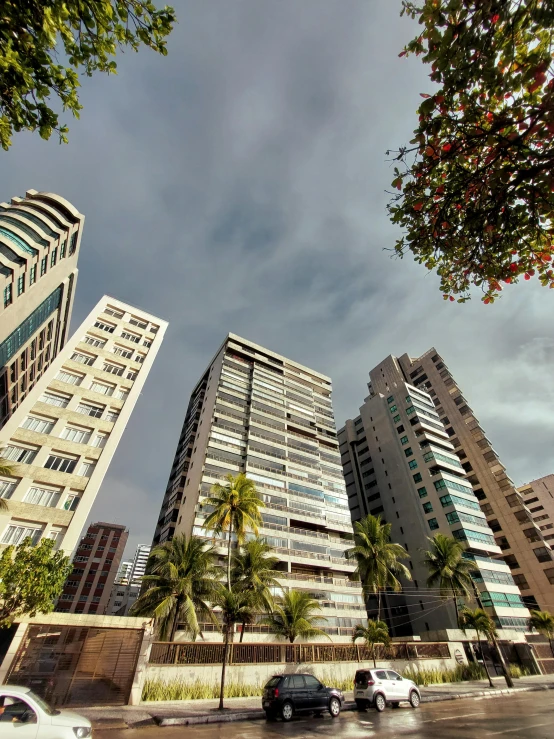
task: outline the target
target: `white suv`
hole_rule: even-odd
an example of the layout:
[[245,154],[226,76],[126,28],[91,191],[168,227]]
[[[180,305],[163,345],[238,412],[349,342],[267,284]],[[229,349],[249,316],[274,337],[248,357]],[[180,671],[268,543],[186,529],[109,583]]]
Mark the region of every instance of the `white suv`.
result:
[[363,669],[357,671],[354,682],[354,698],[358,709],[363,710],[373,705],[379,712],[384,711],[387,704],[397,707],[401,701],[409,701],[413,708],[419,707],[421,699],[420,689],[414,682],[401,676],[392,670],[378,669]]

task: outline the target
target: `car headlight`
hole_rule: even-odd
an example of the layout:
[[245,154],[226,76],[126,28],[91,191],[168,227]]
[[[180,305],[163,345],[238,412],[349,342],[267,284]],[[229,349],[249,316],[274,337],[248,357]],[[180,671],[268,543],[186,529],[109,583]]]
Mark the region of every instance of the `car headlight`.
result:
[[90,736],[91,736],[91,728],[89,727],[73,727],[73,731],[77,739],[85,739]]

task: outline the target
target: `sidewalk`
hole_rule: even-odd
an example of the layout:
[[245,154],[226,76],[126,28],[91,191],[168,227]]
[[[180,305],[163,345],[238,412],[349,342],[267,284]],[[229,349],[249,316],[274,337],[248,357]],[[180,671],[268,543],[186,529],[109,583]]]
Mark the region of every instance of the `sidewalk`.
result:
[[[266,717],[261,707],[261,697],[251,698],[231,698],[225,700],[226,711],[220,713],[217,709],[218,699],[165,702],[148,702],[138,706],[100,707],[91,707],[74,709],[79,713],[89,718],[95,728],[110,729],[136,728],[155,725],[163,726],[199,724],[261,719]],[[422,703],[467,698],[483,698],[518,692],[541,690],[554,690],[554,676],[540,675],[514,680],[515,687],[513,691],[507,688],[504,678],[492,678],[496,688],[491,689],[486,680],[447,684],[422,687]],[[342,710],[355,710],[352,692],[345,694],[346,701]]]

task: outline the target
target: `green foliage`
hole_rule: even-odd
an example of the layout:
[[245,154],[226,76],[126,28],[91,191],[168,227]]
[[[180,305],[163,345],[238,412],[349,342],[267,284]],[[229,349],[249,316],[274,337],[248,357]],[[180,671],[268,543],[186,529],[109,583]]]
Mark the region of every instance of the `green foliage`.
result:
[[471,572],[478,569],[475,563],[471,560],[463,558],[464,547],[461,543],[452,537],[438,533],[433,537],[427,537],[431,548],[424,552],[424,563],[429,571],[429,575],[426,585],[430,588],[438,586],[440,590],[440,594],[444,596],[449,594],[453,597],[457,613],[458,613],[457,596],[468,596],[471,592],[472,585]]
[[289,591],[276,600],[274,611],[261,620],[261,623],[268,625],[276,636],[285,639],[292,643],[298,638],[309,639],[321,637],[329,638],[327,634],[318,627],[328,620],[324,617],[316,615],[321,609],[317,601],[304,591]]
[[374,662],[374,666],[376,666],[375,649],[376,644],[381,643],[386,646],[390,643],[390,639],[388,627],[384,621],[368,619],[367,626],[363,627],[360,623],[355,625],[352,640],[354,644],[359,638],[364,639],[366,645],[370,648],[372,657]]
[[16,547],[10,546],[5,549],[0,557],[0,628],[9,627],[16,618],[24,615],[33,616],[39,613],[49,613],[54,609],[54,601],[61,595],[66,578],[72,570],[71,560],[62,552],[53,552],[54,542],[49,539],[43,538],[38,546],[33,546],[30,537],[26,539]]
[[208,545],[199,537],[191,536],[189,539],[183,534],[153,548],[148,559],[146,574],[141,580],[147,586],[132,607],[131,615],[154,617],[160,640],[173,641],[177,626],[180,622],[194,640],[199,634],[198,615],[217,624],[210,605],[218,590],[219,585],[220,569],[216,564],[217,556],[213,547]]
[[405,669],[401,674],[406,678],[411,680],[417,684],[422,686],[453,683],[465,681],[485,679],[486,675],[485,671],[481,665],[472,662],[465,665],[457,665],[453,668],[426,668],[411,666]]
[[[196,679],[193,683],[182,679],[168,680],[160,680],[150,679],[145,681],[142,694],[142,701],[166,701],[189,700],[203,700],[219,698],[220,686],[216,683],[210,683]],[[261,696],[263,692],[263,685],[251,685],[240,682],[230,682],[225,687],[224,695],[228,698],[248,697]]]
[[[390,588],[395,591],[399,591],[401,587],[399,576],[411,581],[411,575],[409,569],[399,561],[408,558],[408,554],[401,545],[391,542],[391,533],[392,525],[388,523],[381,523],[380,514],[376,517],[371,514],[354,523],[355,546],[345,552],[347,558],[356,562],[357,566],[354,575],[360,578],[364,594],[375,593],[379,595],[381,591]],[[378,616],[380,619],[380,604]]]
[[534,629],[545,636],[550,640],[554,640],[554,617],[550,612],[537,610],[531,611],[530,624]]
[[529,676],[531,673],[529,669],[523,666],[512,664],[510,664],[509,667],[510,676],[515,679],[519,679],[523,677]]
[[69,110],[77,119],[82,108],[78,98],[79,71],[90,77],[95,72],[116,73],[116,63],[113,59],[119,49],[129,48],[136,51],[142,46],[146,46],[163,55],[167,55],[166,38],[171,31],[176,19],[172,8],[157,9],[152,0],[6,0],[2,3],[0,31],[0,143],[6,151],[10,146],[13,133],[24,130],[39,131],[41,138],[48,139],[56,129],[62,142],[67,142],[68,126],[59,124],[58,115],[51,107],[51,98],[57,97],[64,111]]
[[[15,468],[16,466],[9,461],[4,459],[0,455],[0,475],[2,476],[13,477],[15,474]],[[0,498],[0,513],[9,511],[9,505],[5,499]]]
[[231,590],[231,555],[232,533],[236,536],[239,545],[243,543],[246,533],[250,530],[257,536],[261,518],[260,508],[265,507],[264,503],[255,487],[255,483],[243,473],[239,473],[236,477],[231,474],[226,475],[227,485],[222,485],[218,483],[212,486],[211,495],[203,500],[203,504],[214,508],[204,521],[204,529],[213,531],[215,535],[226,533],[228,537],[228,556],[227,587]]
[[419,122],[409,146],[401,147],[394,157],[399,162],[392,185],[400,192],[388,203],[391,220],[403,228],[404,234],[396,243],[396,253],[402,257],[409,249],[417,261],[440,275],[444,299],[467,301],[471,284],[481,287],[485,304],[494,301],[502,288],[501,283],[515,283],[522,274],[527,280],[536,275],[543,286],[554,287],[554,272],[551,267],[553,247],[554,179],[554,80],[552,76],[552,53],[554,38],[554,3],[543,0],[424,0],[418,3],[403,0],[402,13],[416,19],[422,27],[419,36],[409,43],[400,55],[417,54],[431,67],[430,78],[439,86],[433,95],[425,94],[418,110]]
[[496,627],[493,620],[483,609],[479,608],[471,610],[465,606],[460,613],[460,626],[465,631],[468,629],[477,631],[478,640],[480,634],[489,639],[496,634]]

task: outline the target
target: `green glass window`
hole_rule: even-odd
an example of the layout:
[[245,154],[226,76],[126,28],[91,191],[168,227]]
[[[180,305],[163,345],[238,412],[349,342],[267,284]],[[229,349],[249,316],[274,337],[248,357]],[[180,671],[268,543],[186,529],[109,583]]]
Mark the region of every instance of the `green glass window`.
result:
[[[24,320],[0,345],[0,366],[4,366],[14,355],[29,339],[54,311],[58,308],[61,298],[62,290],[59,286],[55,291]],[[8,286],[10,290],[10,303],[11,301],[11,286]],[[6,299],[6,288],[4,292],[4,299]]]
[[407,415],[409,415],[413,414],[416,410],[414,406],[410,406],[406,411]]
[[29,285],[31,285],[35,283],[36,279],[36,272],[37,268],[36,264],[30,268],[29,279]]
[[62,243],[60,247],[60,259],[64,258],[66,254],[67,243],[67,239],[65,239]]
[[407,436],[402,436],[400,440],[402,445],[407,444],[409,440]]
[[428,494],[426,488],[427,487],[419,487],[417,491],[418,493],[420,498],[423,498],[427,496]]
[[42,276],[46,273],[47,269],[47,256],[44,256],[41,260],[41,266],[40,275]]
[[415,483],[418,483],[422,481],[422,476],[420,472],[417,473],[413,475],[413,479]]
[[408,396],[410,395],[406,396],[406,402],[408,403],[412,402],[412,400],[410,396]]
[[50,265],[51,267],[55,266],[55,265],[57,261],[57,248],[54,248],[51,253],[51,258]]
[[18,296],[22,294],[25,290],[25,275],[23,274],[18,277],[17,290],[17,292]]
[[476,500],[472,501],[455,495],[448,494],[440,497],[441,506],[446,507],[454,505],[470,508],[476,510],[480,510],[479,504]]
[[4,301],[4,307],[6,307],[11,304],[12,300],[12,285],[10,284],[11,285],[7,285],[4,289],[3,297]]
[[396,405],[392,405],[389,410],[390,410],[391,413],[395,413],[397,411],[397,407]]
[[433,508],[431,503],[429,502],[427,502],[423,504],[423,509],[426,514],[433,512]]
[[413,455],[413,451],[411,447],[409,447],[404,450],[405,457],[409,457]]
[[411,460],[409,463],[409,468],[412,469],[416,469],[418,465],[416,460]]
[[397,415],[393,417],[393,421],[394,423],[398,423],[401,419],[400,415]]
[[387,403],[389,404],[393,402],[394,398],[394,395],[393,397],[392,395],[387,398]]
[[76,249],[77,237],[78,236],[77,232],[74,232],[71,236],[69,252],[69,256],[70,256],[74,253]]
[[435,530],[439,528],[439,526],[438,522],[436,518],[430,518],[432,519],[428,519],[428,523],[429,527],[431,530]]

